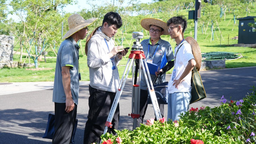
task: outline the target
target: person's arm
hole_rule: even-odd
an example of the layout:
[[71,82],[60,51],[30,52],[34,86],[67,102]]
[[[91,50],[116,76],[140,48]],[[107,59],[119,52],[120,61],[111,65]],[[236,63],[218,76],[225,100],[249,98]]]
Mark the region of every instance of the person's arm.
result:
[[[122,48],[121,46],[115,47],[108,53],[103,55],[101,55],[100,56],[99,51],[104,49],[102,48],[104,47],[100,47],[99,41],[98,43],[95,39],[91,39],[88,43],[88,52],[87,61],[88,67],[94,68],[98,68],[102,66],[103,65],[104,65],[109,62],[111,62],[110,58],[114,57],[120,48]],[[103,40],[104,44],[106,43]]]
[[170,61],[166,64],[168,65],[166,65],[161,69],[157,72],[156,71],[156,76],[161,75],[165,73],[171,69],[174,65],[174,61]]
[[194,67],[195,67],[196,63],[194,59],[190,59],[192,60],[189,60],[187,65],[184,71],[178,80],[174,80],[173,84],[177,89],[178,86],[189,73],[190,72],[191,72]]
[[70,75],[70,67],[68,66],[63,66],[62,69],[62,81],[64,90],[66,97],[66,106],[65,111],[68,113],[73,110],[75,105],[74,106],[74,101],[73,101],[71,92],[70,83],[71,82]]
[[[100,45],[96,40],[92,38],[88,43],[87,61],[88,67],[93,68],[98,68],[105,64],[105,63],[110,62],[110,58],[109,58],[108,54],[102,56],[102,54],[101,56],[99,52],[100,48]],[[103,48],[102,49],[103,51]]]
[[116,60],[115,58],[117,64],[122,58],[124,56],[128,53],[128,49],[123,49],[123,51],[117,53],[116,56]]
[[171,69],[174,65],[174,61],[169,61],[167,65],[162,68],[162,72],[165,73]]

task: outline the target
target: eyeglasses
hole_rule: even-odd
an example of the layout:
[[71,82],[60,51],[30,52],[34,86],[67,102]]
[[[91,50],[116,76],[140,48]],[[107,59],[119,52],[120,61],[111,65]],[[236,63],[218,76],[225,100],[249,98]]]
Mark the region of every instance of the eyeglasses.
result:
[[168,33],[169,32],[175,28],[180,26],[176,25],[176,26],[172,26],[171,28],[171,25],[168,29]]
[[156,32],[154,33],[160,33],[161,31],[162,30],[150,28],[149,31],[152,33]]

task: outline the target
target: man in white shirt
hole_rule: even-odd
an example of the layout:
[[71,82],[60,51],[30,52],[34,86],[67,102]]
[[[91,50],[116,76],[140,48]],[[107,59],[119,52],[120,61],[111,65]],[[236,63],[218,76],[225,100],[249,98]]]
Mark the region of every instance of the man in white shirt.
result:
[[174,61],[175,59],[174,65],[174,69],[170,80],[168,86],[169,95],[168,100],[168,120],[173,120],[171,121],[179,120],[180,116],[181,113],[185,113],[188,110],[191,97],[191,80],[192,70],[195,65],[196,65],[190,44],[185,40],[184,39],[184,32],[187,26],[187,22],[186,21],[183,17],[179,16],[175,17],[173,17],[167,21],[168,31],[172,39],[175,39],[176,43]]
[[[97,28],[89,37],[90,37],[87,41],[86,45],[87,63],[89,68],[90,78],[89,92],[90,92],[89,102],[89,106],[88,119],[86,123],[84,135],[84,144],[99,143],[100,141],[100,137],[104,131],[106,121],[108,116],[115,97],[116,92],[118,88],[119,82],[119,76],[117,64],[122,58],[123,56],[127,54],[128,50],[122,49],[122,46],[115,46],[114,41],[112,38],[117,32],[117,31],[122,25],[122,20],[119,14],[115,12],[108,12],[104,17],[103,21],[102,26]],[[111,123],[113,127],[108,129],[108,133],[116,134],[114,129],[118,129],[119,113],[119,105],[118,105]],[[120,54],[120,49],[122,50]]]

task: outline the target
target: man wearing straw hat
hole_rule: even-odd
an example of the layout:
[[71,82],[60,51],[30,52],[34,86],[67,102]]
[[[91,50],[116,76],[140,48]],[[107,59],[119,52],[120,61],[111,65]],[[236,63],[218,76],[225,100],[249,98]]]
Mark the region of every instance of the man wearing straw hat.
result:
[[[142,41],[141,43],[143,47],[143,50],[145,54],[147,62],[155,64],[158,68],[158,71],[153,74],[151,72],[151,78],[153,82],[155,81],[154,85],[155,84],[159,84],[164,82],[165,80],[165,73],[172,68],[174,63],[173,60],[173,54],[172,49],[170,43],[160,38],[161,35],[168,35],[168,31],[167,24],[161,20],[153,18],[146,18],[141,20],[141,26],[145,29],[149,31],[150,38]],[[141,89],[140,94],[140,116],[138,119],[138,127],[142,122],[143,124],[143,118],[144,118],[147,107],[148,93],[147,86],[146,84],[144,75],[142,75],[140,86]],[[164,115],[164,104],[160,104],[160,110],[163,117]],[[166,65],[167,61],[169,63]]]
[[88,31],[88,26],[95,20],[93,19],[86,20],[78,14],[72,14],[68,19],[69,30],[63,37],[64,41],[62,42],[58,51],[55,74],[53,94],[53,101],[55,104],[55,121],[54,126],[55,132],[51,143],[58,144],[68,144],[73,143],[72,138],[74,136],[73,131],[75,124],[77,112],[78,97],[79,91],[79,81],[80,77],[79,70],[79,61],[78,63],[79,55],[79,47],[77,41],[85,38]]

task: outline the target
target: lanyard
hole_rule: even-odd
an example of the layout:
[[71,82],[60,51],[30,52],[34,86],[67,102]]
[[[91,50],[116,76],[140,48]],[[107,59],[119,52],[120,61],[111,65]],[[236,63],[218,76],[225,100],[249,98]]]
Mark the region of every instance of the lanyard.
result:
[[[158,44],[156,49],[153,55],[152,54],[152,58],[153,60],[154,56],[156,53],[159,46],[159,44]],[[150,44],[148,44],[148,51],[147,58],[149,55],[149,51],[150,53],[149,49],[150,51]]]
[[[114,60],[113,56],[111,59],[112,65],[112,70],[115,70],[116,68],[116,67],[113,61],[114,61]],[[107,47],[110,53],[110,50],[107,42],[106,39],[104,39]]]
[[110,53],[109,47],[107,43],[106,39],[104,39],[106,44],[109,51]]
[[[110,53],[110,50],[107,42],[106,39],[104,39],[107,47]],[[114,60],[114,58],[111,58],[111,60]]]
[[183,44],[184,39],[183,39],[180,44],[178,49],[177,50],[175,54],[175,57],[174,58],[176,62],[176,57],[179,50]]

